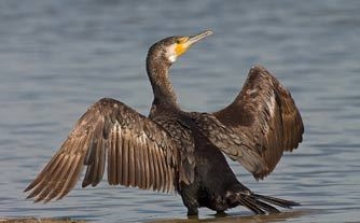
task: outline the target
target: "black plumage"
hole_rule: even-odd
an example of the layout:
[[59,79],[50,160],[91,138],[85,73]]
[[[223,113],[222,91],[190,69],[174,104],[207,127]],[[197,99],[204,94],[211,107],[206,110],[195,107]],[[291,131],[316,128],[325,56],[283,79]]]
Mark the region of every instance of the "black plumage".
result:
[[61,198],[68,194],[75,185],[84,166],[86,170],[82,186],[95,186],[102,180],[106,167],[108,184],[130,186],[167,192],[176,190],[181,196],[189,214],[198,214],[198,207],[206,207],[221,213],[231,208],[241,205],[258,214],[278,211],[274,206],[290,208],[298,203],[277,198],[256,194],[239,182],[225,159],[223,153],[242,164],[257,179],[262,179],[272,172],[284,152],[294,150],[302,140],[304,129],[301,117],[289,92],[265,68],[258,66],[251,68],[248,78],[242,90],[233,102],[222,110],[212,113],[184,112],[179,107],[175,93],[169,80],[169,68],[191,45],[211,34],[210,30],[191,37],[183,36],[170,37],[156,43],[150,48],[147,58],[147,71],[153,90],[154,98],[149,116],[145,117],[123,103],[114,99],[104,98],[92,105],[77,122],[67,138],[58,151],[35,179],[25,190],[30,193],[28,198],[33,198],[37,201],[48,201]]

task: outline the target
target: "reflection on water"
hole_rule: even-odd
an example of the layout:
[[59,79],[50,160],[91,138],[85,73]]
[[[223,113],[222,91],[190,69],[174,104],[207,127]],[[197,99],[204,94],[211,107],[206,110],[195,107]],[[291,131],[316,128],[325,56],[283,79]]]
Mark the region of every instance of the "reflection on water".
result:
[[265,215],[245,216],[229,215],[220,217],[215,215],[214,216],[213,218],[208,218],[204,219],[194,218],[193,217],[186,219],[167,219],[151,221],[148,221],[148,223],[204,223],[231,223],[229,222],[238,223],[261,223],[280,222],[289,221],[293,222],[294,220],[295,219],[300,217],[301,216],[306,214],[306,212],[304,211],[294,211],[290,212],[284,212],[276,214]]
[[[279,222],[283,221],[300,222],[358,222],[360,194],[358,188],[360,184],[359,169],[360,89],[359,40],[360,30],[360,1],[347,1],[345,5],[340,1],[246,1],[222,2],[213,0],[199,1],[97,1],[26,1],[0,1],[0,147],[0,216],[6,217],[23,216],[83,219],[96,222],[133,222],[169,219],[186,219],[186,210],[183,206],[180,196],[163,194],[129,188],[108,186],[105,181],[95,188],[81,189],[79,185],[63,200],[46,204],[34,204],[30,201],[25,201],[23,190],[55,152],[68,133],[71,127],[90,104],[103,97],[114,97],[146,115],[152,99],[151,88],[146,76],[144,62],[148,47],[157,40],[174,34],[191,34],[211,27],[215,34],[193,48],[172,67],[171,78],[183,109],[198,111],[215,111],[231,102],[240,89],[250,67],[256,63],[261,63],[276,75],[282,83],[289,88],[303,116],[305,127],[304,141],[295,153],[285,155],[274,173],[261,182],[257,182],[237,163],[231,162],[232,167],[238,175],[239,180],[256,192],[300,202],[303,206],[277,216],[248,216],[250,213],[241,208],[232,209],[227,218],[213,218],[213,212],[205,209],[200,209],[200,219],[207,221],[220,221]],[[303,210],[317,210],[304,213]]]
[[[190,217],[187,219],[167,219],[147,221],[145,222],[149,223],[201,223],[201,222],[205,223],[209,222],[222,223],[232,222],[251,223],[279,222],[287,221],[301,216],[302,215],[307,214],[303,211],[295,211],[291,212],[286,212],[274,214],[267,215],[245,216],[228,215],[222,216],[217,216],[215,215],[211,218],[204,219],[200,219],[197,217]],[[45,223],[68,223],[72,222],[80,223],[84,223],[87,221],[79,220],[75,221],[71,219],[67,218],[62,219],[60,218],[48,218],[44,219],[28,218],[13,218],[11,219],[0,219],[0,222],[9,223],[36,223],[40,222]]]

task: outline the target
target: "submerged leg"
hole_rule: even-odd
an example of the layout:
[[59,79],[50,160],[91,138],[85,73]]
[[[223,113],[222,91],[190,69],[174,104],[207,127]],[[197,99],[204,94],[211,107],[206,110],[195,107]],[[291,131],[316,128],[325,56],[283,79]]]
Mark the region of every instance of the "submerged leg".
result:
[[182,197],[183,202],[185,206],[186,206],[188,210],[187,215],[190,216],[197,216],[198,214],[198,209],[199,205],[198,202],[195,197],[187,193],[185,193]]
[[187,215],[190,216],[197,216],[198,214],[199,203],[197,199],[198,197],[198,191],[195,185],[186,185],[182,187],[181,190],[180,195],[181,193],[182,200],[184,204],[187,208],[188,210]]
[[223,210],[219,211],[217,211],[216,214],[217,217],[223,217],[227,215],[225,211]]
[[196,216],[194,217],[198,216],[198,209],[196,208],[189,208],[188,206],[188,210],[187,215],[190,216]]

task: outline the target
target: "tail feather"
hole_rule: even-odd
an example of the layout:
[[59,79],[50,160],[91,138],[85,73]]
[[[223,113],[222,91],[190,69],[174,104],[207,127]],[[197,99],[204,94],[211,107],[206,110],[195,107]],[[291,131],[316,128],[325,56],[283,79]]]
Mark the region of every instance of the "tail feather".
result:
[[295,202],[283,199],[268,196],[251,193],[252,194],[239,194],[237,197],[237,202],[250,210],[256,214],[277,213],[281,212],[280,211],[272,205],[278,206],[284,208],[290,209],[294,206],[300,206],[300,204]]
[[280,211],[274,207],[260,200],[254,199],[251,197],[246,198],[250,200],[251,200],[260,208],[264,210],[269,213],[279,213]]
[[240,197],[239,199],[238,197],[238,202],[242,205],[244,206],[253,212],[257,214],[265,214],[265,212],[253,202],[255,200],[246,199],[246,197]]
[[285,208],[290,209],[294,206],[301,206],[301,204],[293,201],[282,199],[263,195],[255,194],[250,195],[256,198],[264,201],[271,204],[279,206]]

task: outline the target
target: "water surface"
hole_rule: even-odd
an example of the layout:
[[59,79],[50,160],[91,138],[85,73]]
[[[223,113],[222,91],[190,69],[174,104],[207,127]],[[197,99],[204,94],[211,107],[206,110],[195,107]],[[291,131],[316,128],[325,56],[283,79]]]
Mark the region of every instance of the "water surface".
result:
[[227,219],[216,219],[211,211],[201,209],[200,218],[210,222],[215,221],[262,222],[355,222],[359,220],[360,118],[360,40],[360,1],[354,1],[286,1],[233,1],[225,2],[212,0],[202,1],[121,1],[111,0],[69,1],[26,1],[14,0],[0,2],[0,149],[0,217],[26,216],[45,217],[68,217],[98,222],[135,222],[186,219],[186,210],[179,195],[169,195],[118,186],[110,188],[105,181],[95,188],[81,189],[80,184],[63,200],[46,204],[34,204],[26,199],[22,191],[57,150],[75,122],[90,104],[103,97],[113,97],[147,115],[152,98],[151,88],[146,76],[144,62],[148,48],[153,43],[167,36],[192,34],[211,27],[215,34],[193,48],[172,67],[171,77],[183,108],[196,111],[215,111],[230,103],[241,88],[250,67],[258,63],[268,68],[291,92],[303,116],[305,127],[304,143],[293,154],[285,155],[274,173],[261,182],[257,182],[237,163],[230,162],[240,180],[256,192],[299,201],[303,206],[281,215],[260,217],[253,215],[241,207],[231,210]]

